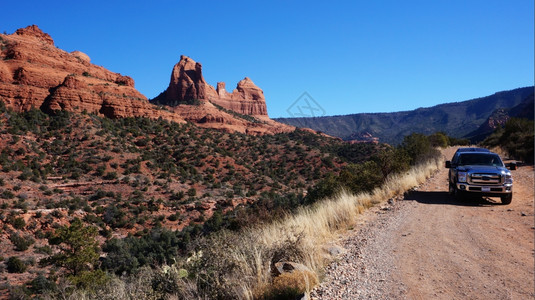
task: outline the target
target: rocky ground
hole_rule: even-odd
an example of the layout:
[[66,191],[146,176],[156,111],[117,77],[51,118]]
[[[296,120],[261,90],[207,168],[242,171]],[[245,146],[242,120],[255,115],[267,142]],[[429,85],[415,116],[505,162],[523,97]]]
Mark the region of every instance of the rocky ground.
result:
[[[447,169],[441,170],[421,186],[406,195],[404,199],[370,210],[364,214],[359,225],[344,238],[343,243],[348,252],[328,267],[322,284],[311,295],[311,299],[533,299],[534,295],[534,177],[533,166],[524,166],[512,172],[515,182],[513,201],[510,205],[501,205],[499,198],[489,198],[464,202],[458,202],[447,194]],[[445,153],[446,157],[451,157],[451,153]]]

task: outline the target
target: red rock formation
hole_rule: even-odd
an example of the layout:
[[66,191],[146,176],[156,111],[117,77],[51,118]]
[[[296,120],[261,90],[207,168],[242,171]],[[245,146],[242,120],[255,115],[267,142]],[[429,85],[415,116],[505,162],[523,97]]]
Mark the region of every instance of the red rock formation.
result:
[[217,82],[217,89],[206,83],[202,73],[202,65],[188,57],[183,55],[178,63],[174,66],[171,77],[170,83],[166,91],[165,91],[153,100],[155,103],[173,106],[186,103],[190,104],[195,100],[207,100],[224,108],[246,115],[267,116],[267,109],[264,96],[262,90],[257,86],[247,77],[239,82],[236,88],[232,93],[228,93],[225,89],[225,82]]
[[30,25],[32,26],[28,26],[25,28],[21,28],[16,30],[15,34],[21,36],[33,38],[37,38],[37,39],[53,46],[54,42],[50,35],[40,30],[37,25]]
[[179,115],[158,109],[147,101],[146,97],[137,91],[134,86],[134,80],[127,76],[112,72],[102,67],[91,64],[89,56],[79,51],[68,53],[54,46],[54,42],[50,36],[39,29],[35,24],[22,29],[18,29],[13,35],[0,35],[0,97],[8,107],[16,111],[24,111],[32,108],[40,108],[44,110],[52,110],[85,111],[103,115],[113,118],[135,116],[140,116],[154,118],[162,118],[178,122],[185,122]]
[[221,82],[217,83],[217,97],[213,97],[209,98],[210,101],[227,109],[229,109],[242,114],[249,115],[262,115],[267,116],[267,109],[264,96],[262,90],[258,87],[247,77],[238,83],[236,89],[231,93],[226,92],[225,87],[225,83]]
[[[249,134],[270,134],[294,130],[294,127],[282,124],[269,119],[262,90],[247,78],[239,82],[235,90],[231,93],[226,92],[224,83],[218,83],[218,91],[204,81],[201,64],[185,56],[174,67],[168,89],[158,97],[156,103],[168,104],[174,107],[161,108],[152,104],[139,92],[135,89],[133,79],[92,64],[89,56],[79,51],[69,53],[55,47],[52,38],[36,26],[32,25],[8,35],[0,35],[0,99],[10,108],[16,111],[25,111],[35,107],[45,111],[64,110],[76,112],[89,112],[113,118],[134,117],[160,118],[181,123],[187,121],[195,123],[199,126]],[[192,102],[196,105],[183,105],[184,102]],[[229,110],[245,115],[253,116],[242,116]],[[216,107],[214,103],[224,108]]]
[[182,55],[180,60],[174,67],[171,76],[170,84],[166,92],[167,105],[175,105],[193,100],[207,99],[210,96],[215,96],[215,90],[209,85],[205,81],[202,74],[202,65],[194,61],[189,57]]

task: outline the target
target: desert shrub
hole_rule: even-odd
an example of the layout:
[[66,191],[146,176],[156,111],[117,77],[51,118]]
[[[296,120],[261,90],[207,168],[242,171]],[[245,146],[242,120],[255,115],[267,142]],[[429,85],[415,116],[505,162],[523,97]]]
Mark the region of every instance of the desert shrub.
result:
[[44,245],[46,246],[38,247],[40,246],[34,247],[35,251],[35,253],[45,254],[50,255],[52,254],[52,248],[48,245]]
[[18,217],[10,216],[8,220],[9,223],[16,229],[23,229],[26,225],[26,223],[22,217]]
[[383,175],[380,171],[379,165],[374,161],[369,161],[359,164],[351,164],[345,167],[341,172],[339,177],[339,181],[343,186],[347,188],[351,191],[356,194],[360,192],[368,192],[379,186],[384,180]]
[[451,146],[467,146],[471,144],[470,140],[465,138],[457,138],[449,136],[448,137],[448,144]]
[[31,296],[31,291],[24,285],[15,285],[17,286],[13,286],[9,287],[9,299],[12,300],[21,300],[32,299]]
[[98,269],[94,270],[84,270],[80,272],[75,275],[71,275],[67,277],[69,281],[77,287],[82,289],[89,290],[93,290],[97,289],[106,284],[110,279],[108,275],[102,270]]
[[196,196],[197,192],[195,188],[191,187],[193,188],[191,188],[187,191],[187,195],[192,197]]
[[401,173],[409,169],[409,157],[407,152],[401,147],[395,148],[387,148],[374,155],[371,159],[377,164],[378,168],[381,172],[383,181],[391,174]]
[[428,137],[422,134],[416,133],[412,133],[411,135],[405,136],[403,141],[401,144],[401,148],[405,150],[409,156],[410,164],[413,165],[424,163],[435,156],[439,155],[439,151],[434,148],[431,143]]
[[186,235],[190,236],[191,229],[186,228],[179,232],[175,232],[161,228],[159,229],[154,229],[138,238],[131,236],[121,239],[114,238],[107,241],[102,248],[104,252],[107,252],[107,256],[102,259],[102,268],[111,272],[118,274],[134,272],[137,268],[146,265],[156,266],[166,263],[171,264],[180,252],[186,248],[186,245],[189,240]]
[[8,259],[6,264],[7,268],[7,271],[10,273],[23,273],[26,271],[27,267],[27,265],[21,260],[17,257],[13,256]]
[[127,221],[125,212],[124,212],[114,204],[109,204],[106,208],[103,214],[103,221],[107,224],[111,226],[113,228],[120,228],[125,226]]
[[100,165],[96,168],[95,173],[95,175],[98,176],[103,176],[106,170],[106,166],[104,165]]
[[14,233],[10,235],[10,241],[14,244],[16,252],[17,251],[24,251],[28,249],[35,241],[32,237],[28,235],[24,236],[18,233]]
[[103,178],[106,180],[113,180],[117,179],[118,175],[117,176],[117,172],[114,171],[110,172],[106,173],[106,174]]
[[309,189],[306,197],[306,201],[310,203],[314,202],[318,200],[330,197],[334,195],[341,187],[337,177],[332,173],[327,175],[324,179],[320,180],[316,185]]
[[8,190],[5,190],[0,193],[0,198],[7,199],[11,199],[15,197],[14,193]]
[[38,294],[43,294],[47,292],[55,291],[57,288],[57,286],[54,280],[47,279],[44,275],[40,274],[32,280],[29,284],[29,287],[32,292]]
[[439,147],[444,148],[448,146],[449,144],[449,139],[447,135],[445,133],[441,132],[437,132],[428,136],[429,142],[430,142],[432,147]]

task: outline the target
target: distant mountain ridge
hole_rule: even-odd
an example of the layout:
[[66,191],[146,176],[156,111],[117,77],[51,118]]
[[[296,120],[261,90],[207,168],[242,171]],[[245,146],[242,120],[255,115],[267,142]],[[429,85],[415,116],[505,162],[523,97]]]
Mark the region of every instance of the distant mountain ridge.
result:
[[475,143],[479,142],[483,140],[492,133],[500,126],[502,127],[506,124],[509,119],[513,117],[520,118],[524,118],[532,120],[534,119],[534,95],[533,93],[525,99],[519,104],[514,107],[509,109],[505,108],[500,108],[495,110],[483,124],[476,130],[470,133],[466,137]]
[[534,93],[534,87],[530,86],[496,93],[492,95],[465,101],[448,103],[426,108],[419,108],[415,110],[389,113],[364,113],[347,115],[304,118],[277,118],[275,121],[299,127],[305,127],[347,140],[351,140],[355,136],[365,133],[378,138],[380,142],[396,144],[402,141],[403,137],[414,132],[426,134],[442,131],[451,136],[459,138],[464,137],[478,129],[497,109],[503,108],[508,109],[516,106]]

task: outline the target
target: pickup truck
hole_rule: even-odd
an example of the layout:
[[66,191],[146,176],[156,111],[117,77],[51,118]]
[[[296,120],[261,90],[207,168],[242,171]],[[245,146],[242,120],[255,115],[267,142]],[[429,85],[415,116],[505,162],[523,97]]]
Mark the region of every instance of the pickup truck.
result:
[[[499,155],[483,148],[459,148],[453,157],[451,161],[445,161],[446,168],[449,168],[449,192],[460,200],[470,196],[500,197],[502,204],[510,204],[512,200],[513,186],[513,180],[511,172],[506,167]],[[516,167],[516,163],[512,163],[508,166],[514,170]]]

